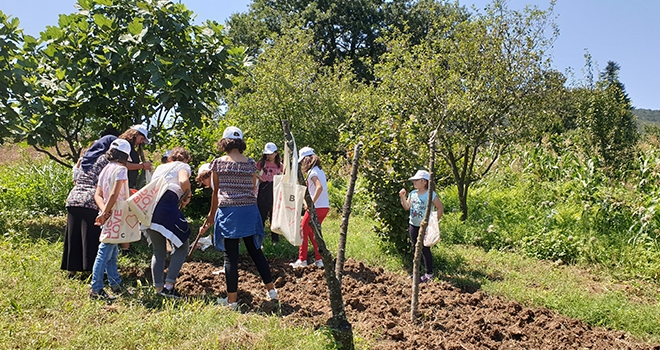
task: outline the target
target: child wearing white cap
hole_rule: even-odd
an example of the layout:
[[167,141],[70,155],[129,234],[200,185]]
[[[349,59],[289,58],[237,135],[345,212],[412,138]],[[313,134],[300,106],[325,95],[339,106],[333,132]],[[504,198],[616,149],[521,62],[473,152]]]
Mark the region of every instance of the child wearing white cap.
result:
[[[274,176],[281,174],[282,166],[280,157],[275,143],[269,142],[265,144],[261,159],[257,163],[259,183],[257,201],[258,208],[264,225],[265,225],[266,220],[272,216],[273,198],[273,184]],[[271,231],[271,237],[273,246],[279,242],[279,234]]]
[[[418,237],[421,223],[424,217],[428,200],[428,186],[430,179],[430,174],[424,170],[418,170],[414,176],[408,179],[413,182],[414,189],[406,198],[406,189],[399,190],[400,201],[403,208],[410,211],[409,220],[409,235],[411,242],[412,249],[414,254],[415,247]],[[420,282],[424,283],[432,280],[433,276],[433,258],[429,247],[424,246],[422,249],[423,258],[425,266],[425,274],[420,278]],[[432,202],[437,209],[437,218],[440,219],[443,214],[444,208],[442,203],[434,192]]]
[[[128,141],[118,138],[112,142],[105,156],[109,162],[100,173],[94,199],[101,212],[96,219],[95,225],[101,226],[109,219],[116,201],[125,200],[130,195],[125,191],[128,178],[126,164],[130,159],[131,146]],[[110,244],[101,242],[99,245],[91,276],[91,284],[90,299],[113,299],[104,290],[104,271],[113,291],[121,291],[121,279],[117,268],[118,244]]]
[[[328,213],[330,207],[327,182],[326,176],[321,167],[322,167],[320,158],[316,155],[311,147],[304,147],[299,150],[299,160],[303,173],[307,173],[307,182],[308,190],[312,198],[318,216],[319,224],[321,224]],[[308,245],[308,241],[311,241],[315,255],[315,266],[320,267],[324,266],[313,231],[310,224],[310,215],[308,210],[306,210],[301,223],[303,234],[303,241],[299,248],[299,255],[297,260],[289,264],[294,268],[298,268],[307,266]]]

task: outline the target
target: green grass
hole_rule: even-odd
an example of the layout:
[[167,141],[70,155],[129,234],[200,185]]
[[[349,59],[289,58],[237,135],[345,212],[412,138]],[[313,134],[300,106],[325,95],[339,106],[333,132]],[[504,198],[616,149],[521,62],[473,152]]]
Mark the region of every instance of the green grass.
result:
[[[62,244],[57,238],[63,227],[62,217],[29,221],[24,229],[6,234],[0,245],[0,309],[3,317],[0,323],[0,348],[151,348],[314,349],[334,348],[327,330],[317,329],[274,316],[235,313],[217,306],[210,300],[175,302],[154,297],[150,287],[143,280],[136,284],[140,297],[123,298],[110,305],[87,299],[88,287],[83,281],[67,279],[59,267]],[[660,341],[660,302],[656,285],[638,281],[618,281],[605,271],[593,271],[541,261],[507,252],[489,251],[471,246],[441,243],[432,249],[436,261],[438,277],[468,291],[480,290],[529,305],[547,307],[565,315],[581,319],[593,325],[622,330],[649,341]],[[358,217],[351,220],[348,236],[347,256],[396,273],[405,274],[411,263],[394,252],[387,253],[371,229],[372,223],[368,218]],[[340,220],[330,216],[323,225],[324,235],[331,252],[336,252]],[[274,247],[266,245],[266,255],[295,259],[297,249],[287,244],[280,244]],[[358,334],[356,339],[357,349],[369,349],[370,335]],[[121,258],[120,265],[141,265],[134,259]],[[149,265],[147,259],[143,259],[142,267]],[[149,252],[138,252],[139,259]],[[37,231],[37,225],[46,228]]]
[[65,274],[59,270],[62,246],[60,242],[52,243],[46,240],[9,237],[0,244],[0,309],[3,317],[0,323],[0,348],[59,348],[82,349],[94,348],[105,349],[111,348],[178,349],[196,348],[203,349],[229,348],[234,349],[322,349],[333,348],[328,332],[300,325],[292,325],[278,317],[236,313],[215,305],[210,301],[175,302],[160,298],[151,297],[150,287],[137,288],[142,295],[138,298],[124,298],[109,305],[101,301],[88,300],[88,287],[84,282],[65,278]]
[[[531,306],[546,307],[568,316],[581,319],[592,325],[627,331],[643,339],[660,342],[660,259],[656,228],[660,226],[660,218],[655,214],[643,227],[630,225],[643,223],[639,208],[646,208],[645,213],[655,213],[655,186],[642,194],[619,187],[594,186],[593,197],[585,198],[585,189],[576,181],[554,183],[533,181],[510,174],[496,175],[488,181],[474,187],[469,198],[470,216],[467,222],[460,221],[457,200],[452,187],[439,192],[448,211],[441,222],[443,241],[433,249],[438,277],[466,291],[480,290]],[[323,349],[334,347],[327,330],[318,330],[274,316],[232,313],[214,305],[212,300],[172,303],[155,298],[144,280],[137,285],[141,297],[123,299],[109,306],[87,299],[88,286],[81,281],[67,279],[59,269],[62,246],[61,237],[66,219],[60,215],[70,185],[70,171],[45,161],[3,164],[0,179],[0,305],[0,348],[89,348],[91,343],[98,348],[166,348]],[[350,223],[346,256],[406,276],[412,267],[409,255],[380,240],[372,230],[373,222],[365,217],[352,217]],[[340,221],[335,213],[329,216],[323,225],[327,248],[336,254]],[[146,268],[151,254],[148,247],[136,246],[136,254],[130,258],[120,258],[121,267]],[[275,246],[265,245],[266,256],[296,260],[297,248],[285,243]],[[369,348],[370,335],[357,334],[357,348]],[[219,263],[222,255],[212,252],[203,253],[206,260]]]

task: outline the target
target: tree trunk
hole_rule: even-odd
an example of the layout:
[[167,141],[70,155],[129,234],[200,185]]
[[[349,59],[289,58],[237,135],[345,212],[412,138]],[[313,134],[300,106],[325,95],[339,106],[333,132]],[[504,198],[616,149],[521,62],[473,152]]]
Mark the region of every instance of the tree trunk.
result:
[[468,184],[462,184],[462,189],[458,191],[459,193],[458,198],[459,196],[459,203],[460,209],[462,214],[461,215],[460,220],[463,221],[467,220],[468,216],[468,207],[467,203],[468,193]]
[[351,212],[351,207],[358,170],[358,159],[359,161],[361,147],[363,146],[361,142],[354,146],[354,152],[351,175],[349,184],[342,212],[342,220],[340,228],[340,232],[337,255],[337,260],[335,269],[335,273],[341,285],[343,273],[343,269],[345,258],[345,250],[349,220]]
[[429,171],[430,179],[428,185],[428,199],[423,221],[422,221],[415,246],[413,264],[411,312],[411,322],[416,322],[418,311],[418,299],[420,278],[419,274],[423,244],[424,239],[428,225],[428,221],[432,210],[433,202],[433,194],[435,190],[435,183],[434,179],[435,175],[434,165],[435,161],[435,143],[437,130],[432,132],[429,141],[429,153],[430,157],[429,164]]
[[467,179],[468,175],[466,165],[467,157],[463,157],[463,163],[464,169],[461,171],[459,171],[459,166],[458,161],[455,156],[452,152],[447,152],[445,155],[447,162],[451,169],[457,189],[458,196],[459,202],[459,206],[462,214],[460,220],[463,221],[467,220],[468,216],[468,207],[467,203],[469,183]]
[[[329,291],[330,301],[333,317],[327,323],[331,330],[334,339],[339,344],[341,349],[354,350],[352,326],[346,317],[341,289],[341,285],[335,274],[334,268],[335,260],[327,248],[321,232],[321,226],[309,191],[305,191],[305,199],[310,217],[310,224],[317,242],[320,255],[325,263],[324,268],[325,276]],[[293,149],[293,138],[290,131],[288,120],[283,120],[282,123],[285,139],[290,149]],[[305,180],[300,167],[298,173],[298,182],[305,185]]]

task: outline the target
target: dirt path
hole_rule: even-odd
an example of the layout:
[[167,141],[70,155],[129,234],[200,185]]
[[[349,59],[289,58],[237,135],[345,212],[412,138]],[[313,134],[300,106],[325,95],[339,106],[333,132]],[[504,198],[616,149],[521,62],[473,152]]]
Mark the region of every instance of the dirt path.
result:
[[[442,281],[420,285],[420,312],[423,316],[418,324],[410,323],[409,318],[411,288],[409,278],[385,271],[381,268],[371,268],[349,258],[345,267],[346,272],[343,282],[343,294],[348,316],[356,332],[365,335],[374,334],[373,349],[632,349],[660,349],[660,344],[656,345],[640,343],[623,332],[592,327],[580,321],[561,316],[547,309],[533,309],[479,292],[467,293]],[[241,256],[239,263],[239,300],[241,312],[274,313],[293,322],[303,322],[321,327],[331,315],[323,270],[312,266],[294,270],[283,260],[269,259],[274,279],[279,292],[280,305],[266,300],[262,282],[249,258]],[[224,274],[213,274],[219,266],[201,262],[188,262],[183,267],[177,286],[182,294],[191,297],[225,296]]]

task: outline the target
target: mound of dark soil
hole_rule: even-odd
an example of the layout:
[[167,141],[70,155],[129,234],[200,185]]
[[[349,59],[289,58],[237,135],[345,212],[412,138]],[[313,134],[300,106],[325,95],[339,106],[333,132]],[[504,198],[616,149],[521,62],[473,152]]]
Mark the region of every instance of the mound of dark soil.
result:
[[[343,279],[343,295],[349,320],[357,333],[375,336],[374,349],[634,349],[660,349],[660,345],[650,345],[639,342],[622,332],[593,327],[580,321],[559,315],[547,309],[534,309],[477,291],[472,293],[464,292],[448,283],[435,281],[420,286],[419,305],[420,321],[414,324],[410,320],[411,282],[408,278],[385,271],[381,268],[371,268],[360,262],[348,260],[345,266],[345,275]],[[279,292],[279,304],[267,301],[265,288],[249,257],[241,257],[239,264],[239,301],[241,312],[276,313],[295,322],[305,322],[322,327],[331,316],[327,287],[322,269],[312,266],[294,270],[283,260],[269,259],[272,274]],[[193,297],[225,296],[225,274],[213,274],[220,268],[209,263],[189,262],[183,266],[177,287],[182,294]]]

